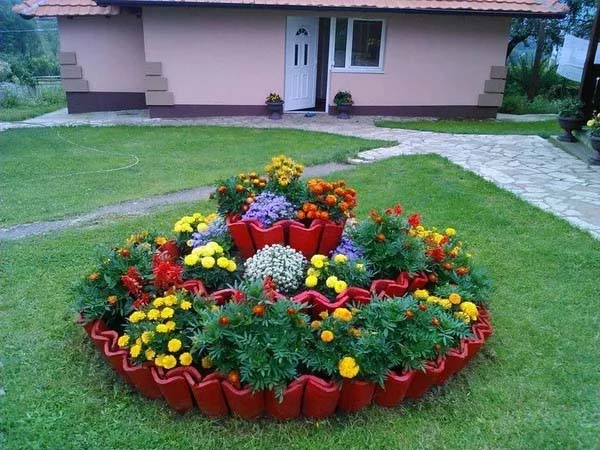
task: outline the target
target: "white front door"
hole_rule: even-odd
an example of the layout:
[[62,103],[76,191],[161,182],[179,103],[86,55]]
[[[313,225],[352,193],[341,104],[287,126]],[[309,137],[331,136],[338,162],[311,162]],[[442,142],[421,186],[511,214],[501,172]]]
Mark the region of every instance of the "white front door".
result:
[[285,84],[285,108],[288,111],[315,107],[316,87],[317,61],[318,24],[318,17],[304,17],[288,16],[287,20],[286,43]]

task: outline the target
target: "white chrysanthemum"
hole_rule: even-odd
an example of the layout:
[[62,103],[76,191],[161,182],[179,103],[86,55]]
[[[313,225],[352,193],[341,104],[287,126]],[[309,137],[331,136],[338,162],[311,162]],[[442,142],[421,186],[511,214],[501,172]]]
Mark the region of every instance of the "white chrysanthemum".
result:
[[249,280],[256,281],[261,281],[270,276],[277,286],[278,291],[285,293],[293,292],[299,288],[304,279],[304,271],[307,261],[301,253],[288,246],[284,246],[276,244],[271,246],[266,246],[260,250],[252,257],[247,260],[245,264],[245,272],[244,277]]

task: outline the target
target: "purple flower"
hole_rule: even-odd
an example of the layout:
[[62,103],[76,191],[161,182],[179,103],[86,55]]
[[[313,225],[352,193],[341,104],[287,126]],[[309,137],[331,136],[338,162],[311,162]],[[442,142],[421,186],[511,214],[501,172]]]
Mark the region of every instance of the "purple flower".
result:
[[242,217],[242,219],[256,219],[265,227],[269,227],[274,223],[280,220],[293,218],[295,215],[295,210],[293,205],[283,196],[275,194],[271,192],[265,191],[257,196],[246,212]]
[[341,239],[340,243],[336,249],[330,255],[340,254],[339,253],[346,255],[348,259],[352,260],[357,259],[361,259],[364,257],[362,251],[352,239],[348,236],[344,234]]
[[222,217],[218,217],[209,223],[209,224],[207,229],[201,232],[194,232],[192,235],[193,248],[195,248],[206,244],[211,241],[216,241],[223,246],[231,246],[229,244],[231,240],[225,221]]

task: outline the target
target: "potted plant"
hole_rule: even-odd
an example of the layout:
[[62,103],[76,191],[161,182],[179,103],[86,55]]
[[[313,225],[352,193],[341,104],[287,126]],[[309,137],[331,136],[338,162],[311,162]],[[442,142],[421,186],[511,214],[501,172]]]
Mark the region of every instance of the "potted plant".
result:
[[341,119],[349,119],[351,115],[351,111],[354,101],[353,101],[351,93],[347,91],[338,91],[334,98],[334,102],[337,106],[338,118]]
[[575,130],[580,130],[585,123],[585,118],[583,110],[583,103],[577,99],[568,99],[563,102],[558,114],[558,119],[560,127],[566,132],[557,138],[561,141],[568,142],[575,142],[576,140],[572,133]]
[[270,120],[280,120],[282,117],[284,101],[278,93],[273,92],[268,95],[265,101],[269,115]]
[[600,165],[600,113],[594,112],[593,116],[587,123],[588,130],[592,147],[592,148],[598,152],[596,156],[590,159],[589,163],[592,165]]

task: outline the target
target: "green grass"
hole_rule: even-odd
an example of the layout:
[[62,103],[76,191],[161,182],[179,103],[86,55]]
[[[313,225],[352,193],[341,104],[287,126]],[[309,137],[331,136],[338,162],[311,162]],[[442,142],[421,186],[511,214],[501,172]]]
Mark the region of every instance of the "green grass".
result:
[[561,130],[556,120],[547,120],[531,122],[520,122],[489,120],[432,120],[410,121],[389,121],[381,120],[375,122],[376,126],[382,127],[437,132],[443,133],[466,134],[516,135],[536,135],[547,138],[553,135],[561,134]]
[[[219,179],[244,170],[261,169],[273,155],[284,153],[309,165],[344,159],[362,150],[389,145],[388,142],[293,130],[210,127],[74,127],[68,128],[25,129],[9,130],[0,135],[0,226],[31,221],[52,219],[87,211],[107,204],[211,184]],[[140,162],[127,170],[113,170],[134,164],[138,158]]]
[[13,107],[0,107],[0,122],[8,122],[21,121],[63,108],[67,105],[63,102],[58,103],[39,105],[21,105]]
[[468,367],[459,375],[421,401],[390,410],[374,407],[356,414],[318,422],[302,420],[282,425],[268,421],[210,420],[195,412],[182,417],[170,411],[161,401],[148,401],[122,383],[98,354],[82,330],[73,324],[69,286],[92,266],[94,246],[118,244],[127,234],[142,228],[165,230],[183,213],[212,207],[208,202],[179,207],[147,217],[124,220],[107,225],[1,244],[0,279],[0,349],[5,396],[0,396],[0,445],[10,449],[36,448],[137,449],[342,449],[598,449],[597,425],[600,400],[599,301],[600,242],[437,156],[415,156],[398,158],[344,172],[343,177],[359,190],[360,216],[368,214],[369,209],[402,202],[408,211],[419,210],[428,225],[455,226],[469,243],[476,258],[489,268],[497,286],[490,300],[495,334]]

